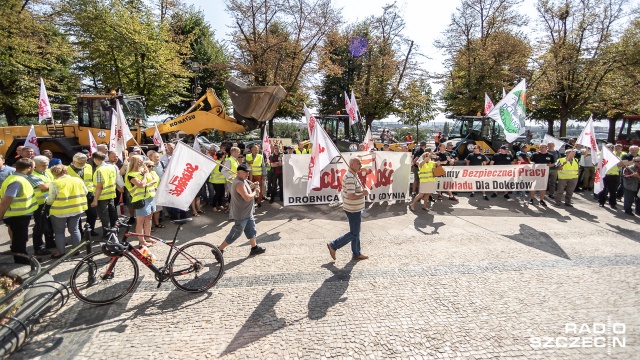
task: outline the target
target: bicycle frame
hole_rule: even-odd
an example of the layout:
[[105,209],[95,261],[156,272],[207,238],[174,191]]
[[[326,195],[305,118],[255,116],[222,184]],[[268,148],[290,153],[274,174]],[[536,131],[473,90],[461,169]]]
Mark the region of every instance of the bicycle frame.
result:
[[[164,268],[168,265],[174,250],[179,253],[180,251],[176,246],[177,236],[183,225],[179,225],[172,241],[168,242],[155,236],[150,235],[126,232],[123,236],[123,245],[126,245],[126,250],[132,254],[156,275],[159,280],[159,284],[166,280],[167,274],[163,272],[158,268],[132,244],[128,240],[129,237],[141,237],[153,239],[170,247],[170,249],[164,263]],[[109,276],[115,266],[116,263],[120,256],[112,258],[108,267],[105,276]],[[194,265],[193,259],[189,256],[185,257]]]

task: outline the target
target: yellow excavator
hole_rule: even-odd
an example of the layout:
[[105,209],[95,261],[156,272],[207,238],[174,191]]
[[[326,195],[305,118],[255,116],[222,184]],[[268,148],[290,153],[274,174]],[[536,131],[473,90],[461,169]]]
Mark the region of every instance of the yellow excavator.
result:
[[[44,124],[34,126],[40,150],[52,150],[54,156],[68,160],[76,153],[89,147],[89,131],[98,144],[109,144],[110,135],[111,115],[115,108],[116,100],[119,100],[134,137],[127,145],[134,146],[136,142],[144,148],[156,149],[151,140],[155,131],[155,127],[148,127],[144,104],[144,98],[140,96],[122,95],[114,93],[104,95],[82,94],[77,95],[77,121],[71,121],[71,105],[61,105],[53,111],[55,121],[50,120]],[[224,106],[211,88],[207,89],[204,95],[182,114],[157,125],[159,132],[164,136],[180,132],[196,136],[200,133],[215,129],[223,133],[238,133],[256,129],[272,118],[279,105],[286,95],[286,91],[280,86],[269,86],[251,87],[236,78],[231,78],[225,82],[233,107],[233,117],[227,115]],[[30,126],[10,126],[2,128],[0,136],[0,154],[4,154],[10,164],[15,157],[17,147],[23,145],[29,132]]]

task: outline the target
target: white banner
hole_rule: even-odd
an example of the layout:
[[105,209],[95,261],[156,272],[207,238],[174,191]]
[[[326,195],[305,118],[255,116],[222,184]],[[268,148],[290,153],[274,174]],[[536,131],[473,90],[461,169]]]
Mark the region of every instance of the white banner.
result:
[[[86,132],[88,133],[89,141],[89,156],[93,155],[93,153],[98,151],[97,144],[90,129]],[[104,154],[107,155],[109,154]]]
[[[372,190],[366,200],[370,202],[397,201],[406,201],[409,189],[411,154],[407,152],[384,152],[380,151],[375,153],[375,158],[368,152],[343,153],[345,159],[349,160],[353,156],[361,156],[363,163],[363,172],[359,177],[363,185]],[[327,166],[321,171],[320,186],[311,190],[307,196],[308,170],[311,155],[305,154],[298,155],[286,154],[283,161],[284,206],[294,205],[327,204],[334,201],[341,201],[342,179],[347,170],[348,166],[338,157],[339,163],[334,163]]]
[[546,190],[549,173],[547,164],[530,164],[528,165],[505,165],[483,166],[445,166],[446,176],[438,178],[437,191],[473,192],[478,191],[517,191]]
[[40,84],[39,107],[39,123],[48,118],[52,118],[52,112],[50,102],[46,90],[44,83],[42,78],[40,78]]
[[153,204],[166,206],[180,209],[187,210],[192,202],[211,173],[216,164],[213,160],[198,152],[181,142],[178,142],[168,165],[157,189]]

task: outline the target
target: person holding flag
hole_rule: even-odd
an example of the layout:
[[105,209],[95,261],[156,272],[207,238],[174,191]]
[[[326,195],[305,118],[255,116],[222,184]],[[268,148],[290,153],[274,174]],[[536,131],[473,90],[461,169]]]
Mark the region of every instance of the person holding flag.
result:
[[[617,203],[617,199],[616,195],[619,181],[620,181],[620,169],[618,165],[614,165],[607,171],[605,173],[603,180],[604,184],[604,188],[598,195],[598,200],[600,208],[604,206],[607,201],[607,197],[609,205],[612,209],[616,209]],[[607,144],[606,147],[609,151],[614,152],[614,144]],[[604,156],[601,153],[599,157]]]
[[360,171],[362,167],[361,161],[357,158],[352,158],[349,162],[349,169],[345,174],[342,180],[342,189],[343,209],[347,216],[349,224],[349,232],[329,243],[327,243],[327,247],[333,260],[336,260],[336,251],[351,242],[352,260],[363,260],[369,257],[361,253],[360,239],[360,235],[362,215],[365,205],[365,199],[369,193],[369,189],[363,186],[359,180],[357,175]]

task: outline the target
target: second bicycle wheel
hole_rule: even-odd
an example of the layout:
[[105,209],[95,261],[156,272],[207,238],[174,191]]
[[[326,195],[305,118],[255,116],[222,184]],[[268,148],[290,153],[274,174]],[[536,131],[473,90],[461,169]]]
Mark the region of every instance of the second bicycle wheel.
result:
[[186,292],[200,292],[205,291],[215,285],[222,275],[224,266],[224,262],[222,254],[217,247],[205,242],[195,242],[186,245],[176,251],[169,265],[170,278],[177,288]]
[[70,286],[73,293],[82,301],[90,304],[99,305],[112,303],[127,295],[134,287],[138,278],[138,267],[133,257],[127,253],[119,257],[109,257],[103,254],[102,251],[97,251],[80,260],[74,269],[70,281]]

